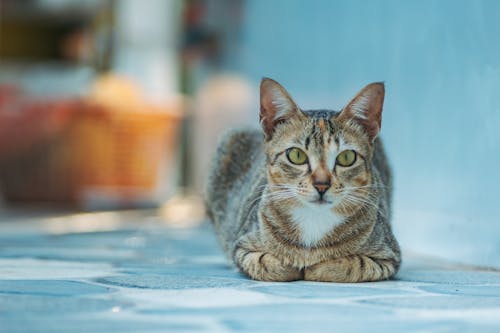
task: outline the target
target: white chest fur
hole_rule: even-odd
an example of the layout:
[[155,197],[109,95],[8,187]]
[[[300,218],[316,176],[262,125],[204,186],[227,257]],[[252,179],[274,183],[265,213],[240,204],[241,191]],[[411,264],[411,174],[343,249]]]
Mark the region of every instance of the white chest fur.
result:
[[302,241],[305,246],[315,246],[317,243],[337,226],[343,222],[343,218],[337,215],[329,209],[331,208],[319,206],[317,207],[308,205],[303,207],[292,209],[292,219],[297,226],[301,233]]

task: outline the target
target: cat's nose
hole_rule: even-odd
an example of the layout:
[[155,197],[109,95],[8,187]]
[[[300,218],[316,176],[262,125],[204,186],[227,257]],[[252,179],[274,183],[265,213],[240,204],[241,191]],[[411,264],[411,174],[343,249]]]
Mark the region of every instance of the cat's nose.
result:
[[331,186],[331,185],[329,181],[326,181],[322,182],[314,182],[313,185],[320,195],[321,197]]

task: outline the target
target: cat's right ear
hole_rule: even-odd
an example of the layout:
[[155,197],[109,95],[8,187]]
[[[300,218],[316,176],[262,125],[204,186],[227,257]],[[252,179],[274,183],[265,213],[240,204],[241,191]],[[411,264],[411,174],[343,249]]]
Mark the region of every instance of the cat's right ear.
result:
[[299,108],[284,88],[277,82],[269,78],[263,78],[260,85],[260,122],[263,129],[268,140],[272,137],[275,128],[278,124],[286,121],[296,116],[300,116],[302,113]]

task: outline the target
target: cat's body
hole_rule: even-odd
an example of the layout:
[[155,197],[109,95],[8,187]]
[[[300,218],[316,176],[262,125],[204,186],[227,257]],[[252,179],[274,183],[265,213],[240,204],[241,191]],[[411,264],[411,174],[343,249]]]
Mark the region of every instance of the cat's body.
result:
[[[257,280],[286,281],[301,279],[323,281],[354,282],[387,279],[396,273],[401,259],[398,245],[392,234],[390,223],[391,177],[385,154],[372,123],[360,125],[344,112],[325,111],[301,111],[281,86],[274,81],[265,78],[261,86],[261,120],[264,131],[252,130],[233,131],[227,134],[219,145],[214,166],[207,188],[207,208],[225,252],[244,273]],[[352,102],[344,110],[370,106],[370,101],[365,98],[357,105]],[[371,114],[367,113],[363,119],[369,119]]]

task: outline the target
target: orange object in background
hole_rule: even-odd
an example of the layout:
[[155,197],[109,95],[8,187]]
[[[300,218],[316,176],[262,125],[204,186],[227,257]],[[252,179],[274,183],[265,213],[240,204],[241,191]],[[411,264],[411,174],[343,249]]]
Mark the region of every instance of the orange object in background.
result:
[[52,101],[31,99],[18,89],[11,87],[4,87],[0,86],[0,161],[8,159],[24,153],[30,150],[35,145],[56,135],[65,127],[70,115],[67,111],[70,111],[64,106],[70,101]]
[[[76,99],[68,101],[7,103],[0,103],[0,186],[7,201],[47,201],[76,204],[82,206],[114,208],[121,207],[132,207],[153,202],[163,180],[162,176],[172,164],[176,144],[180,115],[178,107],[160,107],[144,103],[136,103],[126,108],[115,109],[112,105],[87,99]],[[12,110],[12,105],[17,105],[21,110]],[[8,103],[10,110],[5,109]]]

